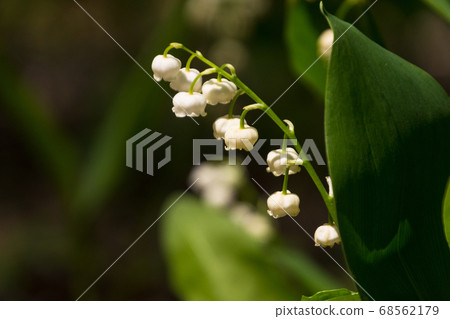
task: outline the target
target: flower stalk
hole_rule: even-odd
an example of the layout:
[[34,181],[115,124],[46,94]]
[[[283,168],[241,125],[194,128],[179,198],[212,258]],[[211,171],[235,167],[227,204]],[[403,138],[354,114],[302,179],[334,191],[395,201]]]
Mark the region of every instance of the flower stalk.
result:
[[228,118],[233,118],[234,108],[236,102],[239,96],[243,94],[244,93],[240,88],[236,93],[231,102],[230,102],[228,114]]
[[[320,179],[310,161],[308,161],[306,156],[298,142],[295,132],[281,120],[275,112],[253,91],[239,79],[233,68],[226,67],[230,70],[230,73],[226,71],[206,58],[199,52],[194,52],[182,44],[176,43],[171,43],[164,53],[165,55],[172,48],[181,49],[193,55],[210,67],[222,77],[223,77],[234,83],[238,88],[256,102],[258,106],[257,109],[261,110],[270,117],[275,124],[283,131],[287,139],[291,140],[300,157],[303,161],[303,166],[310,176],[317,188],[328,210],[330,217],[335,221],[337,220],[336,215],[336,210],[334,198],[329,196],[327,191],[324,185]],[[251,109],[244,109],[241,116],[240,128],[244,127],[245,116]],[[194,82],[191,87],[191,91],[193,91]],[[201,74],[205,74],[203,71]]]
[[289,170],[290,170],[289,166],[290,165],[286,166],[286,168],[284,176],[282,191],[282,194],[285,195],[287,194],[288,181],[289,175]]

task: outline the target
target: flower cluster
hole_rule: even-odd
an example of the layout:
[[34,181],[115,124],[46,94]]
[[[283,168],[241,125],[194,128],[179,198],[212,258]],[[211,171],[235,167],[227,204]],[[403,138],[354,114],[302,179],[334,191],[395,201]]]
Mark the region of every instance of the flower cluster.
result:
[[[170,87],[178,92],[173,98],[173,111],[177,117],[191,117],[206,116],[206,109],[207,105],[229,104],[228,114],[217,118],[213,124],[213,133],[215,138],[224,140],[226,150],[240,150],[251,151],[259,137],[257,129],[247,124],[245,117],[248,112],[254,110],[265,110],[284,132],[283,144],[280,149],[272,150],[267,156],[267,172],[284,178],[282,190],[274,193],[267,199],[267,213],[274,218],[278,218],[286,216],[295,217],[300,213],[300,200],[298,196],[288,190],[288,176],[301,172],[301,166],[305,164],[302,158],[293,147],[288,147],[288,142],[292,141],[296,145],[294,126],[289,120],[284,120],[286,126],[261,99],[238,79],[234,67],[228,63],[220,67],[205,58],[199,51],[194,52],[178,43],[171,43],[164,53],[155,57],[152,63],[155,81],[163,80],[170,82]],[[208,201],[218,206],[223,206],[233,198],[233,192],[223,190],[229,189],[227,178],[211,182],[212,173],[208,172],[208,178],[198,184]],[[315,239],[317,245],[330,246],[340,242],[338,231],[335,225],[327,225],[330,227],[321,226],[317,229]],[[256,103],[244,107],[240,116],[233,115],[236,100],[243,94],[248,94]],[[181,61],[168,53],[172,49],[182,49],[191,54],[184,68],[182,68]],[[201,72],[190,67],[191,62],[195,57],[211,67]],[[326,191],[320,192],[328,205],[333,199],[331,181],[328,179],[330,190],[329,194],[323,195]],[[203,83],[203,76],[217,73],[217,78],[212,78]],[[310,163],[306,168],[311,175],[311,170],[315,173]],[[323,186],[320,182],[315,181],[316,185]],[[301,153],[301,149],[298,145],[297,150]],[[211,188],[212,184],[218,184]]]
[[[176,117],[191,117],[206,116],[206,105],[227,104],[236,99],[241,93],[238,89],[235,83],[222,77],[220,73],[217,78],[210,79],[202,84],[202,77],[205,75],[218,72],[213,68],[207,69],[200,73],[197,69],[190,68],[190,63],[194,57],[202,57],[201,52],[194,53],[188,61],[185,67],[181,69],[181,61],[175,57],[166,52],[173,48],[180,48],[180,44],[174,43],[161,55],[156,56],[153,60],[152,65],[155,80],[159,81],[164,80],[170,82],[170,87],[174,90],[179,92],[173,97],[173,105],[172,109]],[[213,123],[213,129],[215,138],[220,139],[224,139],[227,150],[243,150],[250,151],[258,139],[258,131],[246,123],[245,119],[241,119],[232,115],[221,116]],[[234,68],[228,64],[226,66],[234,73]]]
[[211,72],[210,69],[205,72],[201,73],[196,69],[191,68],[187,64],[185,68],[181,68],[181,61],[170,54],[157,55],[152,62],[152,68],[155,80],[159,81],[162,79],[169,82],[172,89],[179,92],[173,97],[173,111],[177,117],[183,117],[188,116],[193,117],[206,116],[205,109],[207,105],[226,104],[230,102],[236,94],[237,88],[235,84],[228,80],[220,78],[207,80],[202,86],[202,76]]

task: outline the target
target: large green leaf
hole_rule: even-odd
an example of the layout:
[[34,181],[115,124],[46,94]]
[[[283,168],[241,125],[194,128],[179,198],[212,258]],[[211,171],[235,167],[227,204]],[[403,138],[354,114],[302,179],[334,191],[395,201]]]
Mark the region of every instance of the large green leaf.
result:
[[[271,244],[262,244],[251,237],[241,228],[233,223],[226,211],[210,207],[192,196],[186,195],[167,212],[162,221],[162,246],[167,259],[169,274],[174,289],[182,299],[189,300],[298,300],[304,293],[312,293],[318,289],[329,289],[339,284],[331,278],[317,265],[305,255],[296,258],[297,252]],[[174,201],[175,197],[167,200],[167,207]]]
[[318,58],[317,49],[317,40],[322,31],[313,24],[313,19],[307,7],[313,5],[300,0],[287,1],[287,16],[285,30],[286,41],[294,69],[297,71],[298,75],[302,75],[302,79],[307,85],[322,96],[324,95],[324,91],[326,79],[326,66],[324,61],[319,61],[311,67],[312,63]]
[[309,296],[302,296],[301,302],[302,301],[357,301],[361,300],[358,293],[350,291],[350,290],[343,288],[342,289],[328,290],[318,292],[312,296],[308,297]]
[[[338,220],[345,253],[349,266],[359,284],[376,300],[426,299],[450,299],[450,253],[445,239],[442,218],[442,201],[447,180],[450,174],[450,105],[448,96],[435,80],[425,72],[371,41],[355,28],[331,15],[326,16],[337,38],[349,29],[333,47],[327,82],[325,119],[327,152],[330,172],[335,192]],[[363,299],[371,298],[363,291],[359,290]]]

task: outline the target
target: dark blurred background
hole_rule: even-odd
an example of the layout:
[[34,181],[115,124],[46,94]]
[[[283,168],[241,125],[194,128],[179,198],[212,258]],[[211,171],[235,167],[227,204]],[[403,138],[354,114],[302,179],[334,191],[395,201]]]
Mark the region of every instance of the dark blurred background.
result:
[[[140,235],[189,184],[188,177],[192,168],[191,139],[196,138],[212,138],[212,121],[227,112],[227,106],[207,106],[208,117],[198,119],[199,127],[190,118],[177,119],[171,111],[171,99],[72,1],[41,1],[3,0],[0,5],[0,224],[0,298],[6,300],[74,300]],[[264,205],[267,196],[250,180],[251,176],[270,193],[281,189],[282,179],[266,173],[264,168],[254,163],[245,168],[244,181],[236,190],[235,202],[248,203],[266,219],[273,235],[268,240],[256,240],[251,249],[261,261],[222,272],[222,265],[235,257],[237,266],[247,261],[245,257],[228,250],[224,260],[221,247],[217,247],[217,262],[189,264],[202,248],[190,246],[195,254],[176,260],[186,250],[175,245],[184,238],[175,229],[176,220],[163,218],[82,297],[86,300],[165,300],[235,298],[232,290],[209,295],[208,289],[221,286],[221,281],[232,281],[236,290],[242,290],[238,278],[246,276],[242,269],[254,275],[262,262],[268,278],[271,271],[282,274],[282,282],[296,282],[291,294],[255,295],[251,292],[237,299],[299,299],[303,293],[313,294],[315,285],[302,287],[302,262],[306,260],[324,282],[319,287],[356,289],[346,274],[306,236],[304,232],[289,218],[274,220],[267,216]],[[176,41],[202,53],[217,64],[230,62],[235,65],[240,78],[270,105],[302,73],[293,65],[285,31],[289,12],[297,1],[251,0],[83,1],[79,2],[149,73],[153,57],[162,52],[170,42]],[[434,76],[449,93],[450,89],[450,27],[444,18],[418,1],[380,1],[358,25],[371,38]],[[292,119],[301,142],[312,138],[325,158],[323,126],[323,95],[301,78],[273,107],[279,117]],[[152,176],[125,167],[125,141],[145,127],[172,136],[172,161]],[[325,207],[306,171],[291,177],[289,189],[301,197],[301,213],[296,219],[311,234],[328,219]],[[230,206],[216,208],[204,202],[198,194],[190,192],[187,207],[196,213],[222,214],[218,226],[234,219],[229,216]],[[280,131],[265,115],[256,125],[262,138],[282,138]],[[306,5],[318,31],[325,30],[327,26],[319,11],[317,2],[309,1]],[[183,217],[197,235],[207,228],[213,237],[214,223],[201,223],[202,216],[190,224],[188,211]],[[352,22],[367,6],[367,2],[349,13],[345,20]],[[346,265],[339,246],[327,250],[341,264]],[[257,276],[249,285],[262,286],[269,291],[269,285]],[[331,0],[324,3],[330,12],[335,12],[340,2]],[[226,238],[237,239],[235,233],[226,233],[231,226],[218,231]],[[327,175],[327,166],[316,166],[323,181]],[[185,53],[172,51],[184,64],[188,57]],[[243,96],[236,104],[241,107],[252,102]],[[179,267],[194,270],[182,276]],[[266,154],[273,148],[266,144],[261,153]],[[203,65],[194,59],[193,66],[203,70]],[[250,121],[260,115],[255,112],[249,114]],[[216,275],[205,276],[212,267]],[[205,235],[204,239],[212,244],[214,239]],[[196,286],[196,294],[190,292],[190,286]],[[208,282],[201,287],[193,283]],[[324,67],[323,60],[316,67]]]

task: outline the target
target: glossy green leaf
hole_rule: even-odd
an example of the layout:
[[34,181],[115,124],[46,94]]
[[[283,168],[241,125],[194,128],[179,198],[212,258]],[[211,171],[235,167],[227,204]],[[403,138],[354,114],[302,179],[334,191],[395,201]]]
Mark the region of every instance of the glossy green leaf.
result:
[[361,300],[358,293],[349,290],[344,288],[341,289],[329,290],[317,292],[317,293],[309,297],[307,296],[302,296],[301,302],[302,301],[357,301]]
[[356,279],[365,290],[359,289],[362,299],[370,299],[369,293],[376,300],[405,300],[427,299],[448,300],[450,296],[450,254],[445,238],[442,220],[442,202],[447,180],[450,174],[450,104],[448,96],[439,84],[427,73],[371,41],[355,28],[331,15],[326,15],[337,38],[346,32],[333,47],[327,83],[325,121],[328,162],[335,193],[339,227],[348,264]]
[[301,81],[308,85],[313,90],[323,96],[325,92],[324,91],[326,79],[326,65],[324,61],[318,61],[311,67],[312,63],[318,58],[317,49],[317,40],[323,30],[318,29],[313,22],[313,18],[308,11],[308,6],[312,5],[304,1],[293,0],[287,2],[287,16],[285,30],[286,44],[287,42],[291,62],[298,75],[302,75]]
[[434,10],[450,23],[450,1],[448,0],[421,0],[427,5]]
[[[299,300],[302,294],[315,292],[318,287],[334,287],[337,283],[322,271],[321,267],[317,265],[304,254],[299,258],[288,259],[286,252],[295,255],[294,251],[279,248],[258,242],[232,221],[226,211],[210,207],[194,197],[185,194],[167,213],[161,221],[162,246],[167,260],[169,275],[173,287],[181,299],[188,300]],[[176,197],[167,200],[167,208]],[[296,268],[296,273],[292,273],[292,268]]]

